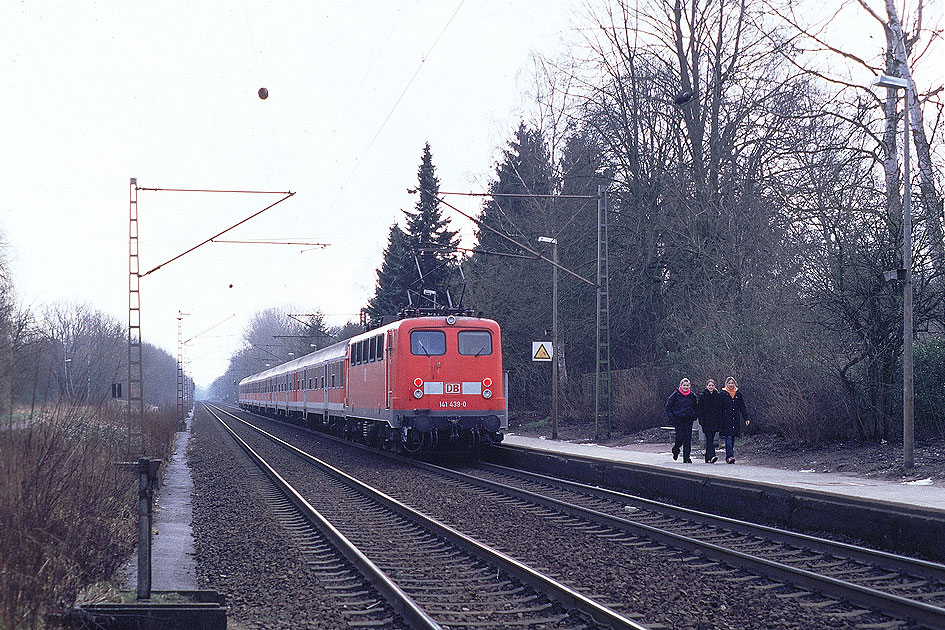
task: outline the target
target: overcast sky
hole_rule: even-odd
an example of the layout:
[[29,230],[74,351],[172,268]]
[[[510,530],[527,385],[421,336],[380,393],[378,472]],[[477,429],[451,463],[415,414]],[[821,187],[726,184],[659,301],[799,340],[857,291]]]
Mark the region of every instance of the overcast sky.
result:
[[[355,319],[371,294],[390,225],[416,202],[406,191],[414,185],[424,142],[430,142],[442,191],[481,191],[523,111],[532,51],[554,54],[569,37],[575,3],[544,0],[484,0],[360,2],[191,1],[5,2],[0,9],[1,74],[5,87],[2,145],[5,156],[0,224],[20,303],[35,308],[62,301],[86,303],[127,323],[129,179],[135,177],[140,187],[292,191],[298,193],[224,238],[307,240],[331,244],[326,248],[209,244],[141,280],[142,338],[177,355],[177,311],[184,311],[184,339],[227,321],[186,345],[189,371],[200,386],[222,374],[249,318],[258,310],[292,304],[305,311],[322,310],[332,325]],[[141,271],[146,271],[277,200],[280,196],[201,194],[139,191]],[[470,235],[473,225],[456,215],[452,227]],[[456,205],[475,211],[479,201],[455,199]],[[267,101],[256,96],[260,86],[269,89]]]
[[[423,145],[429,141],[442,191],[484,191],[502,150],[522,118],[529,118],[532,52],[554,57],[580,39],[573,27],[583,23],[582,0],[326,0],[76,1],[0,1],[0,78],[4,83],[0,226],[20,303],[36,310],[57,302],[85,303],[127,324],[129,180],[134,177],[142,188],[294,191],[298,194],[226,235],[226,239],[283,239],[328,243],[328,248],[209,244],[141,279],[142,339],[177,355],[177,311],[185,312],[188,370],[200,386],[222,374],[252,314],[267,308],[292,305],[304,312],[322,310],[331,326],[354,320],[371,295],[389,229],[417,200],[406,191],[414,185]],[[280,195],[229,195],[139,191],[141,271],[148,270],[280,199]],[[878,58],[884,43],[880,26],[849,2],[842,19],[835,20],[830,34],[868,59]],[[475,226],[450,212],[452,227],[468,238]],[[479,199],[455,197],[450,201],[470,213],[477,213]],[[930,3],[929,24],[941,25],[941,0]],[[850,80],[866,86],[871,77],[858,66]],[[938,81],[943,63],[937,72],[920,71],[916,80]],[[807,12],[829,11],[833,5],[810,2]],[[924,61],[937,65],[942,47]],[[256,96],[260,87],[269,89],[268,100]]]

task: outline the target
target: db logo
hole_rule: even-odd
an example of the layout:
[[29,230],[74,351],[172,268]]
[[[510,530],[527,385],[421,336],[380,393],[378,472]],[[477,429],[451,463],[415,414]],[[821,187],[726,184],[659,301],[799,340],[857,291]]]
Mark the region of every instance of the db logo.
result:
[[461,394],[461,383],[445,383],[445,394]]

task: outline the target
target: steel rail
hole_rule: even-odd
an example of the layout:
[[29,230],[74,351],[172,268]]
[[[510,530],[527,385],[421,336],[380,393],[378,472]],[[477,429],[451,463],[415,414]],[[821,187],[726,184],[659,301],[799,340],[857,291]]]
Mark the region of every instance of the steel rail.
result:
[[559,486],[574,492],[583,493],[607,500],[626,503],[631,502],[644,505],[656,511],[681,518],[693,519],[715,526],[736,531],[746,535],[761,535],[785,544],[795,545],[805,549],[827,554],[841,555],[846,558],[867,564],[878,564],[887,569],[905,572],[921,577],[945,582],[945,564],[924,560],[827,539],[733,518],[721,516],[600,487],[489,463],[479,462],[480,467],[500,473],[527,478],[538,482]]
[[205,408],[220,423],[252,460],[279,488],[309,521],[313,523],[361,573],[405,621],[418,630],[442,630],[442,626],[430,617],[427,613],[378,567],[329,522],[250,446],[208,405],[204,403]]
[[[500,483],[411,459],[411,463],[466,482],[486,485],[497,491],[539,504],[600,525],[630,531],[665,544],[690,551],[698,551],[715,560],[734,564],[739,567],[869,608],[875,608],[879,601],[886,606],[884,611],[899,617],[911,618],[928,627],[945,629],[945,608],[932,605],[762,558],[640,523],[555,499]],[[515,475],[526,476],[611,500],[616,496],[651,506],[656,510],[687,518],[703,519],[713,525],[748,535],[759,534],[779,542],[796,545],[804,549],[839,555],[852,560],[910,573],[929,579],[942,580],[945,565],[797,533],[762,525],[715,515],[584,484],[490,464],[480,464],[484,466],[511,471]],[[409,461],[403,457],[319,432],[319,436],[398,460]]]
[[835,578],[731,549],[705,541],[612,515],[526,490],[422,462],[417,462],[418,466],[434,469],[449,477],[469,483],[482,484],[493,490],[607,527],[630,532],[676,548],[701,553],[707,557],[801,587],[810,589],[869,608],[880,606],[882,611],[897,617],[914,619],[922,625],[933,628],[945,628],[945,608]]
[[425,527],[469,553],[482,558],[537,590],[557,599],[564,606],[585,614],[596,622],[616,629],[643,630],[647,629],[615,611],[587,597],[565,585],[533,569],[509,556],[419,512],[384,493],[370,486],[262,429],[224,410],[216,408],[242,423],[329,474],[356,488],[374,500],[404,517],[419,522]]

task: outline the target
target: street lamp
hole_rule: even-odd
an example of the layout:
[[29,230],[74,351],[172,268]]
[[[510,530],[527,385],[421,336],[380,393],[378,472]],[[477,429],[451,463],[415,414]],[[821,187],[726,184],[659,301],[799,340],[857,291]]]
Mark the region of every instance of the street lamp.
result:
[[874,85],[891,89],[904,89],[905,95],[903,150],[904,155],[903,176],[904,187],[903,198],[903,272],[901,276],[903,284],[903,460],[905,474],[912,474],[914,466],[914,387],[913,364],[913,302],[912,279],[912,235],[910,157],[910,113],[912,92],[907,79],[885,75],[880,75],[873,81]]
[[552,434],[551,438],[554,440],[558,439],[557,431],[558,417],[558,339],[557,306],[558,256],[558,250],[557,239],[543,236],[539,236],[537,240],[543,243],[551,243],[553,247],[553,258],[552,315],[552,379],[553,383],[552,388]]

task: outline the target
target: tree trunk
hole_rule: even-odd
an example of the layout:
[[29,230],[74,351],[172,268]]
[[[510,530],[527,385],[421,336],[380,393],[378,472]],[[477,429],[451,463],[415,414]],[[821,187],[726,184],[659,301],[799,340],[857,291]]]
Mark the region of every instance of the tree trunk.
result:
[[[887,72],[907,80],[910,97],[910,130],[918,164],[922,214],[921,218],[928,232],[933,261],[936,267],[940,269],[945,268],[945,236],[943,230],[943,197],[936,189],[929,143],[925,132],[923,115],[918,93],[908,62],[908,58],[915,38],[907,39],[894,0],[886,0],[885,4],[888,20],[886,24],[887,48]],[[921,14],[921,3],[917,10]]]

